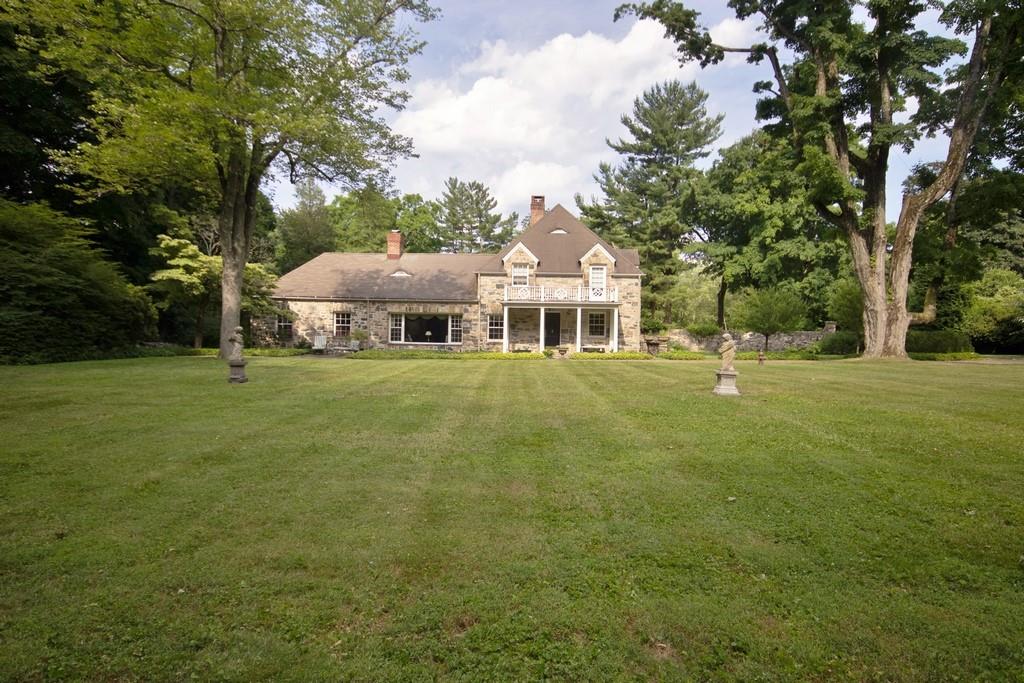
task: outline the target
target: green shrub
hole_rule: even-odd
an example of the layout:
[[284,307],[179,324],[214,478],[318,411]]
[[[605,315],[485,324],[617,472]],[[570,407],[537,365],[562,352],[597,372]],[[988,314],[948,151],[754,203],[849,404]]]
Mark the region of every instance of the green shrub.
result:
[[537,360],[546,358],[543,354],[536,352],[522,352],[512,353],[473,351],[453,352],[426,350],[392,350],[372,349],[358,352],[352,355],[352,359],[367,360],[397,360],[420,359],[471,360]]
[[907,352],[928,353],[951,353],[974,352],[969,336],[965,333],[953,330],[916,330],[912,329],[907,332],[906,347]]
[[972,360],[981,358],[981,355],[973,352],[937,353],[912,352],[907,354],[914,360],[921,361],[955,361]]
[[546,358],[550,358],[554,355],[555,351],[552,349],[543,349],[543,354]]
[[154,333],[155,310],[144,290],[128,283],[118,269],[88,240],[89,232],[81,223],[49,208],[43,203],[19,204],[0,198],[0,363],[34,363],[99,358],[131,352],[139,342]]
[[820,353],[832,355],[845,355],[857,353],[860,347],[860,337],[857,332],[849,330],[841,330],[828,335],[821,339],[817,346]]
[[671,350],[658,354],[657,358],[668,360],[707,360],[715,357],[711,355],[702,353],[683,350]]
[[686,328],[688,333],[692,336],[701,339],[717,335],[720,331],[719,325],[712,321],[705,321],[692,324]]
[[655,357],[647,353],[635,352],[629,352],[623,351],[621,352],[611,352],[607,353],[591,352],[583,352],[571,354],[570,358],[574,360],[651,360]]

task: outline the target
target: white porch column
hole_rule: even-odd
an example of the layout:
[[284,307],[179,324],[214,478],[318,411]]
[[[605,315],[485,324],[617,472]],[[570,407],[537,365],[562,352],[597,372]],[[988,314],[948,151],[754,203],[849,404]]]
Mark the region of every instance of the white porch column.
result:
[[509,324],[509,308],[506,304],[503,308],[503,332],[502,351],[507,354],[509,350],[509,339],[510,335]]
[[612,309],[612,333],[611,342],[612,352],[616,352],[619,350],[618,345],[619,340],[618,337],[619,311],[617,307]]
[[582,307],[577,307],[576,334],[576,351],[580,353],[582,346]]
[[541,306],[539,310],[539,339],[540,351],[543,352],[545,345],[545,307]]

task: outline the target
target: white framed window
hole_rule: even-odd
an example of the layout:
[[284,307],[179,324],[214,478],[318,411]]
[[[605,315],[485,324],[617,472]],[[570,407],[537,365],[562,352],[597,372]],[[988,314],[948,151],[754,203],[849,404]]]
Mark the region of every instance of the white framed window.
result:
[[276,322],[276,331],[279,336],[292,336],[293,332],[293,322],[290,318],[278,314]]
[[529,284],[529,266],[525,264],[513,264],[512,269],[512,286],[525,286]]
[[389,340],[390,342],[401,343],[404,339],[404,315],[398,314],[390,314]]
[[389,341],[393,343],[416,344],[461,344],[463,340],[463,315],[457,315],[422,313],[391,313],[389,323]]
[[502,341],[504,338],[504,319],[503,315],[490,314],[488,317],[488,341]]
[[348,337],[351,333],[351,312],[334,312],[334,332],[335,336],[343,336]]
[[588,333],[592,336],[604,336],[606,333],[606,314],[603,312],[590,312],[588,315]]
[[605,288],[607,285],[607,266],[601,265],[594,265],[590,267],[589,287],[594,288]]

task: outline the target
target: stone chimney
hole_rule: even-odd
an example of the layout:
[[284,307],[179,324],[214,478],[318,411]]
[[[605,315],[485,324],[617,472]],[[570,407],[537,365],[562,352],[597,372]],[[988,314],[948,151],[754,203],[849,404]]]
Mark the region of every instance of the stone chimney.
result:
[[530,227],[534,225],[545,216],[545,196],[535,195],[531,197]]
[[403,252],[404,246],[403,234],[398,230],[391,230],[387,236],[387,258],[390,260],[395,260],[400,258]]

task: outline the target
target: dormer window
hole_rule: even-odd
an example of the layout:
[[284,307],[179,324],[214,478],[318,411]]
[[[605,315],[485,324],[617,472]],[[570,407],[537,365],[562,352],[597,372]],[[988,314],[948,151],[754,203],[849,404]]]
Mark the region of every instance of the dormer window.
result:
[[390,277],[408,277],[412,276],[407,272],[402,270],[398,270],[390,274]]
[[549,234],[556,235],[564,235],[569,233],[564,229],[562,228],[556,228],[552,230],[551,230]]
[[607,266],[601,265],[592,265],[590,268],[589,287],[594,288],[605,288],[607,280]]
[[525,264],[513,264],[512,269],[512,286],[525,286],[529,284],[529,266]]

